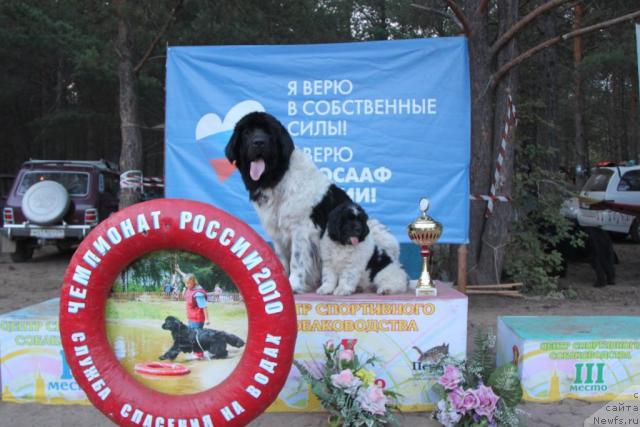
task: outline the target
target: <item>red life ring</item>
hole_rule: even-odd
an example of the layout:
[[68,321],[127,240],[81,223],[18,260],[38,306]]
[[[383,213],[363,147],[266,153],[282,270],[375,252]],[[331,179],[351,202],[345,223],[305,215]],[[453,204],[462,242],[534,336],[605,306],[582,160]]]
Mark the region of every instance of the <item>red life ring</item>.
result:
[[190,373],[190,369],[183,365],[178,363],[160,362],[153,361],[155,362],[137,363],[134,367],[135,372],[148,375],[167,376],[178,376]]
[[[154,425],[244,426],[261,413],[276,399],[286,380],[292,363],[297,331],[295,304],[290,285],[281,263],[266,242],[244,222],[211,205],[187,200],[157,199],[129,207],[114,214],[100,224],[85,238],[72,258],[64,276],[60,301],[60,334],[67,361],[76,380],[93,404],[119,426]],[[202,392],[183,396],[169,395],[146,387],[130,375],[118,361],[106,337],[105,305],[115,279],[131,262],[148,253],[166,249],[175,249],[193,252],[203,256],[222,268],[237,286],[246,306],[248,321],[248,336],[242,357],[228,378],[216,386]]]

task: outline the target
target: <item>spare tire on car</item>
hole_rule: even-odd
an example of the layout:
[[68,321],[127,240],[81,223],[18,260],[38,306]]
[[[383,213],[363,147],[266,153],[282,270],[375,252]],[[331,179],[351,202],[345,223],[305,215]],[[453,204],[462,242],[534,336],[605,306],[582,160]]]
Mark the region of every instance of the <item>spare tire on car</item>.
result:
[[21,207],[23,213],[26,218],[33,223],[40,225],[47,225],[55,223],[59,221],[64,217],[68,210],[70,205],[70,197],[65,187],[59,183],[54,181],[41,181],[31,186],[25,193],[22,200]]

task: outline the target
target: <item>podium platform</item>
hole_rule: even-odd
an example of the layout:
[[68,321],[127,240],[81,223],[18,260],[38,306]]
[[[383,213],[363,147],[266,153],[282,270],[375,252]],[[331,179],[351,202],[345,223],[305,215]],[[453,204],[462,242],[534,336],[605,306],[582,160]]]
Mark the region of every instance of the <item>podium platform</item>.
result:
[[[322,345],[330,339],[337,343],[344,339],[357,339],[356,352],[363,357],[374,354],[382,361],[372,369],[386,386],[403,395],[400,405],[402,411],[424,411],[434,407],[427,394],[435,378],[425,380],[425,369],[430,349],[439,348],[434,352],[439,353],[446,347],[451,355],[461,358],[465,357],[467,330],[467,296],[441,284],[437,298],[417,297],[410,295],[380,296],[373,294],[357,294],[345,297],[321,296],[314,294],[296,295],[296,302],[299,334],[296,345],[295,358],[307,364],[323,360]],[[58,330],[58,298],[12,312],[0,315],[0,379],[2,386],[2,400],[13,402],[36,402],[48,404],[89,404],[88,400],[73,378],[64,358]],[[307,385],[301,381],[299,371],[293,366],[284,388],[268,412],[299,412],[322,411],[320,404],[313,398]]]
[[628,316],[500,316],[498,320],[497,355],[497,366],[501,365],[513,359],[516,352],[519,356],[518,368],[522,384],[524,400],[532,402],[556,402],[566,398],[593,401],[609,401],[615,399],[631,399],[640,389],[640,317]]

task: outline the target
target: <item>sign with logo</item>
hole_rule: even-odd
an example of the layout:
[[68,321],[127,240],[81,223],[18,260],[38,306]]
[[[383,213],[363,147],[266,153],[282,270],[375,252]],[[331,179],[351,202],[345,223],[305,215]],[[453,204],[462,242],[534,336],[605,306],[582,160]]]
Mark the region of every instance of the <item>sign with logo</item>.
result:
[[85,394],[73,377],[61,346],[57,317],[58,299],[54,299],[0,316],[0,375],[2,379],[2,401],[19,402],[30,401],[51,404],[74,404],[87,402]]
[[440,241],[446,243],[462,243],[468,240],[469,172],[470,154],[470,90],[466,40],[462,37],[317,45],[173,47],[168,49],[166,124],[166,197],[193,199],[224,207],[260,231],[259,223],[238,172],[225,158],[224,150],[236,122],[250,111],[266,111],[277,117],[289,131],[298,147],[309,155],[323,173],[346,190],[354,201],[363,205],[370,215],[386,224],[400,241],[407,242],[406,225],[417,213],[417,202],[423,195],[432,200],[430,214],[444,224],[444,233]]
[[640,317],[600,316],[579,317],[547,316],[543,317],[531,316],[503,316],[498,319],[498,337],[497,360],[498,366],[511,360],[515,347],[520,355],[518,366],[521,378],[524,400],[535,402],[553,402],[568,398],[587,400],[611,400],[615,398],[624,398],[629,387],[637,383],[637,377],[640,373]]
[[[438,298],[418,299],[410,295],[394,295],[358,294],[347,297],[322,296],[306,294],[296,296],[296,305],[298,324],[298,335],[294,359],[304,364],[313,372],[316,365],[324,360],[323,344],[330,340],[338,343],[346,339],[356,343],[355,350],[360,358],[367,358],[374,355],[380,359],[372,369],[376,375],[376,381],[385,387],[402,395],[399,401],[399,408],[403,411],[424,411],[432,409],[436,398],[430,391],[437,378],[431,374],[429,367],[447,355],[460,359],[465,359],[467,330],[467,297],[451,288],[438,286]],[[301,381],[299,370],[294,367],[277,399],[269,410],[276,412],[298,412],[323,411],[319,401],[312,394],[307,384]]]
[[[467,297],[449,288],[439,287],[437,298],[416,300],[413,296],[381,296],[374,294],[359,294],[348,297],[332,297],[309,294],[296,296],[298,336],[295,345],[295,359],[311,367],[324,358],[322,345],[328,341],[353,340],[357,354],[362,357],[375,354],[381,360],[372,368],[376,375],[376,382],[391,390],[401,393],[400,409],[404,411],[423,411],[432,409],[434,398],[429,392],[436,378],[429,373],[429,365],[446,354],[463,359],[466,352],[467,322]],[[61,345],[57,318],[60,300],[55,299],[0,316],[0,356],[3,385],[2,400],[16,402],[35,402],[53,404],[90,404],[85,393],[73,378]],[[302,379],[296,367],[290,370],[284,386],[267,412],[299,412],[322,411],[321,406]],[[113,337],[140,332],[131,325],[140,324],[140,319],[129,319],[129,322],[111,324]],[[193,395],[193,389],[186,392],[177,385],[175,380],[169,379],[164,393],[173,394],[170,398],[174,401],[186,394]],[[190,364],[181,356],[178,360],[193,368],[217,362],[196,361]],[[142,340],[135,353],[147,353],[148,342]],[[122,387],[122,393],[130,393],[131,389]],[[158,326],[156,321],[156,328],[169,335]],[[157,377],[151,380],[160,383]]]

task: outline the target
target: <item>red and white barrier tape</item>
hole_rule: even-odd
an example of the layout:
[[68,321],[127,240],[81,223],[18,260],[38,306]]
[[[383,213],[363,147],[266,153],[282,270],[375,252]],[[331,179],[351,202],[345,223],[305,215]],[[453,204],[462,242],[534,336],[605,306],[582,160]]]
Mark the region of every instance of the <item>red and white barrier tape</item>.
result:
[[[495,198],[501,196],[496,196],[497,189],[501,185],[500,181],[503,168],[504,160],[506,156],[507,140],[511,128],[515,127],[517,122],[516,113],[516,109],[510,94],[507,94],[507,113],[503,132],[501,136],[501,141],[499,149],[495,172],[488,199],[482,199],[487,201],[487,217],[493,213],[493,203]],[[496,201],[509,201],[507,200],[498,200]]]
[[479,195],[470,195],[470,200],[475,201],[499,202],[510,202],[512,201],[511,197],[503,196],[480,195]]
[[130,170],[125,172],[120,175],[120,185],[121,189],[133,189],[137,191],[142,191],[144,187],[164,187],[164,182],[163,178],[157,177],[144,177],[141,171],[137,170]]
[[120,176],[120,189],[132,189],[135,191],[142,191],[143,187],[143,176],[142,171],[138,170],[130,170],[123,172]]
[[159,177],[144,177],[143,180],[143,185],[146,187],[164,187],[164,179]]

